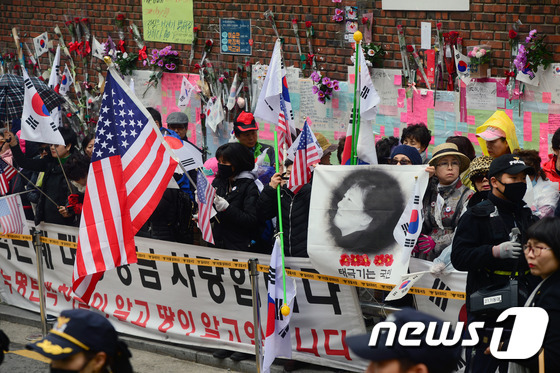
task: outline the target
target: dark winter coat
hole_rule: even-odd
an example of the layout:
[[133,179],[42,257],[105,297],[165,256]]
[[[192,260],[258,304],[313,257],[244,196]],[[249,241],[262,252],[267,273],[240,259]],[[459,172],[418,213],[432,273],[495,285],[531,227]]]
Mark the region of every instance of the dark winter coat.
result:
[[73,226],[77,226],[79,223],[74,215],[66,218],[61,215],[58,210],[58,206],[66,206],[68,202],[68,196],[70,193],[67,182],[63,173],[62,168],[57,159],[47,157],[40,159],[32,159],[25,156],[18,145],[11,148],[13,156],[18,166],[30,171],[44,172],[41,190],[53,200],[56,204],[49,200],[41,193],[37,206],[35,217],[35,223],[38,224],[42,221],[49,223]]
[[528,286],[526,290],[530,292],[538,282],[537,278],[531,275],[528,270],[528,264],[523,254],[517,259],[503,259],[495,258],[492,253],[492,247],[506,241],[510,241],[510,231],[516,226],[521,230],[520,240],[523,245],[527,240],[526,234],[528,227],[537,219],[532,213],[530,209],[499,198],[489,192],[488,199],[467,210],[460,219],[454,237],[451,255],[451,262],[458,271],[468,271],[466,288],[467,300],[467,310],[470,303],[470,295],[483,287],[493,284],[507,284],[509,280],[509,273],[516,271],[520,273],[520,281]]
[[[307,239],[311,192],[311,184],[305,184],[296,195],[285,187],[281,187],[281,203],[284,244],[284,252],[286,256],[303,257],[308,257],[307,248]],[[278,215],[277,190],[266,184],[260,196],[257,207],[260,219],[265,220],[272,219]]]
[[192,229],[192,212],[193,208],[191,200],[187,193],[179,189],[173,189],[169,188],[164,191],[162,198],[150,217],[138,232],[137,236],[169,241],[193,244]]
[[224,179],[216,177],[211,185],[216,188],[216,194],[221,197],[225,198],[229,204],[228,208],[222,212],[218,212],[215,219],[213,219],[212,230],[216,247],[227,249],[242,251],[256,251],[255,246],[259,233],[259,227],[257,215],[257,201],[259,196],[259,192],[253,177],[247,172],[242,172],[243,176],[239,176],[230,184],[229,179]]

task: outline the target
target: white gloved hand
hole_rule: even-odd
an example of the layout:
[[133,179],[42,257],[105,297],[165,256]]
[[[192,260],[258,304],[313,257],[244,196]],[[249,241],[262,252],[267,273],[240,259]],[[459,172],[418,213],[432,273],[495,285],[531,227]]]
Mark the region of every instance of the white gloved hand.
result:
[[520,243],[512,241],[507,241],[493,247],[492,249],[492,253],[494,257],[502,259],[516,259],[520,256],[522,252],[522,248]]
[[216,209],[216,211],[221,212],[226,210],[229,206],[229,202],[223,198],[217,195],[215,195],[214,201],[214,205]]
[[434,263],[430,268],[429,270],[431,274],[435,277],[445,276],[445,275],[449,274],[449,271],[447,271],[447,267],[444,263],[440,262],[436,263]]

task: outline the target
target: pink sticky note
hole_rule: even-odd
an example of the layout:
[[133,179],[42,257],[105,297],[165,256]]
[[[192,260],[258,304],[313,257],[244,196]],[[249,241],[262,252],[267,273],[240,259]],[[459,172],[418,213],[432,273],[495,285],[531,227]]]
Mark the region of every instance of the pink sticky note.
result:
[[341,138],[346,136],[346,131],[334,131],[334,136],[335,140],[339,140]]
[[548,159],[548,130],[547,126],[542,126],[542,124],[540,128],[539,145],[539,154],[541,157],[541,159]]
[[399,138],[400,138],[400,129],[396,127],[395,127],[393,131],[393,136]]
[[348,80],[349,84],[354,84],[355,82],[355,74],[348,74]]
[[523,125],[523,137],[525,142],[531,142],[532,140],[532,113],[530,112],[524,112]]
[[398,98],[404,100],[406,97],[406,90],[403,88],[399,89],[398,90]]
[[260,130],[259,133],[259,138],[265,140],[272,140],[274,139],[274,135],[271,129],[272,126],[268,123],[265,123],[264,128],[264,130]]
[[407,123],[407,116],[408,116],[406,112],[402,112],[401,114],[400,121],[403,123]]
[[551,92],[543,92],[542,95],[542,102],[550,104],[551,102]]
[[380,135],[374,135],[375,143],[377,143],[380,139],[381,141],[382,136]]
[[475,144],[478,144],[478,140],[476,136],[477,135],[473,133],[469,133],[467,137],[469,138],[469,140]]
[[462,132],[460,131],[456,131],[454,132],[455,136],[463,136]]
[[405,107],[404,103],[404,99],[398,98],[397,101],[397,107],[399,108],[403,108]]
[[339,100],[338,98],[334,98],[331,100],[332,108],[334,109],[338,109],[339,107]]
[[471,125],[475,125],[475,116],[469,116],[468,114],[467,119],[467,124]]
[[395,75],[394,78],[394,85],[396,85],[401,86],[402,84],[402,75]]

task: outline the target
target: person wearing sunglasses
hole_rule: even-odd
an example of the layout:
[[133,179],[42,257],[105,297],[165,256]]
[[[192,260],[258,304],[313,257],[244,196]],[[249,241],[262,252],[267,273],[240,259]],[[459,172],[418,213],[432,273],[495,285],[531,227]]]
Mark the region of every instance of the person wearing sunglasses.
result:
[[488,198],[488,194],[491,188],[488,173],[493,158],[483,155],[472,160],[472,161],[467,172],[467,177],[470,181],[475,192],[469,201],[468,206],[469,208],[479,203]]
[[422,165],[422,159],[417,149],[411,146],[405,145],[399,145],[392,150],[390,158],[388,163],[392,165]]

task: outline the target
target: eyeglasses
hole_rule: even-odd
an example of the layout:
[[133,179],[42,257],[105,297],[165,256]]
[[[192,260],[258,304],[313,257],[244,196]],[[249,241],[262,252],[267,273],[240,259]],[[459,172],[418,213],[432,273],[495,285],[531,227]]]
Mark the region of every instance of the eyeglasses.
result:
[[449,161],[445,161],[440,163],[439,163],[435,166],[439,167],[443,167],[448,168],[451,166],[453,168],[458,168],[460,167],[460,163],[459,161],[455,161],[447,162]]
[[397,164],[404,165],[410,165],[413,163],[409,160],[401,159],[402,160],[391,159],[389,161],[388,159],[388,164],[393,165],[399,165]]
[[531,244],[527,244],[523,246],[523,249],[526,254],[532,251],[534,256],[537,257],[541,255],[542,250],[551,250],[551,248],[547,247],[535,246],[529,245]]
[[483,181],[485,179],[489,180],[488,175],[486,174],[479,174],[471,177],[471,181],[474,183],[478,183]]

